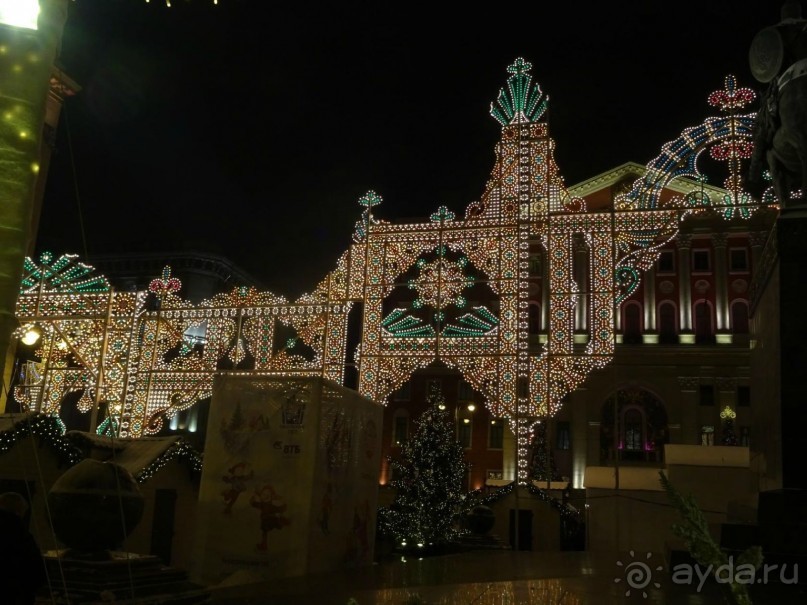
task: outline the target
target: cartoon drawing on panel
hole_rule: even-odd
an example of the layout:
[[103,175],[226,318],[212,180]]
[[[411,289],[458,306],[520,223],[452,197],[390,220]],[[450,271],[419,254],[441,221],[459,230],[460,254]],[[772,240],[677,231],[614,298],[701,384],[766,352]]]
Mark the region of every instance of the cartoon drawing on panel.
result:
[[326,438],[326,460],[328,467],[329,474],[338,469],[344,468],[349,461],[352,436],[349,425],[343,414],[338,413],[334,414],[333,421]]
[[256,548],[261,551],[267,551],[267,540],[268,532],[272,530],[279,530],[290,524],[290,520],[281,514],[285,512],[287,506],[284,500],[278,495],[270,484],[265,484],[264,486],[255,490],[250,500],[251,505],[259,510],[261,535],[261,542],[256,545]]
[[227,474],[222,477],[222,481],[229,486],[221,492],[224,501],[225,507],[223,511],[226,514],[231,514],[233,506],[242,492],[247,491],[247,481],[251,480],[254,476],[254,472],[251,468],[249,462],[240,462],[227,470]]
[[243,457],[249,453],[250,437],[248,427],[242,410],[240,401],[236,401],[233,411],[229,418],[225,415],[222,418],[219,430],[225,450],[232,456]]
[[360,563],[365,561],[369,552],[369,542],[368,523],[370,519],[369,503],[365,499],[361,512],[358,505],[354,507],[354,515],[351,530],[348,536],[348,541],[346,555],[346,559],[351,562]]

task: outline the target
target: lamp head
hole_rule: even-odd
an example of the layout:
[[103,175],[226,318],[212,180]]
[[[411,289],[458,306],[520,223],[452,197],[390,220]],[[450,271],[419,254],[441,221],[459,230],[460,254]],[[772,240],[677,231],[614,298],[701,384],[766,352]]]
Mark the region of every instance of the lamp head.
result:
[[40,339],[41,335],[40,331],[34,326],[29,326],[25,331],[21,339],[21,341],[24,345],[31,346],[37,343]]
[[0,0],[0,23],[11,26],[16,27],[33,30],[38,30],[39,0]]

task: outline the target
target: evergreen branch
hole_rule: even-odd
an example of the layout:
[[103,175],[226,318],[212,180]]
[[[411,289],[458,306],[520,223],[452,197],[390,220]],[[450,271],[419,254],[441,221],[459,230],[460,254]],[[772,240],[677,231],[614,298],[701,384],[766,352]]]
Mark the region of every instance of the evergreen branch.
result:
[[[729,565],[729,558],[711,536],[708,529],[708,522],[691,494],[683,495],[671,484],[663,471],[659,471],[660,482],[674,508],[678,510],[683,522],[673,524],[672,529],[677,536],[684,540],[690,553],[697,563],[712,570]],[[753,605],[746,584],[737,582],[733,575],[727,583],[720,584],[724,591],[728,591],[727,597],[736,605]],[[738,556],[738,564],[751,564],[757,569],[762,565],[762,553],[759,546],[753,546]]]

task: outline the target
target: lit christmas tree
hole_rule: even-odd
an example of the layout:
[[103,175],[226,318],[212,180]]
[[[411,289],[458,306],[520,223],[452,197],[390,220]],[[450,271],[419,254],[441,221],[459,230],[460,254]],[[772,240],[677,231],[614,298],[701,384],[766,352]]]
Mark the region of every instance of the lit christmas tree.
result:
[[543,423],[536,425],[532,442],[532,451],[530,469],[530,477],[539,481],[547,481],[547,471],[549,471],[549,480],[554,481],[560,481],[561,477],[555,465],[554,459],[551,449],[547,447],[546,430],[546,425]]
[[737,413],[728,406],[727,405],[720,414],[721,419],[723,420],[722,433],[722,445],[730,446],[734,446],[738,445],[737,437],[734,431],[733,423]]
[[397,490],[396,499],[385,515],[387,528],[399,545],[407,547],[428,547],[449,542],[460,534],[454,523],[458,508],[464,497],[463,484],[467,470],[462,447],[456,440],[454,426],[445,408],[444,399],[439,389],[433,389],[428,398],[430,405],[416,422],[417,428],[413,436],[401,449],[400,459],[391,461],[396,479],[391,483]]

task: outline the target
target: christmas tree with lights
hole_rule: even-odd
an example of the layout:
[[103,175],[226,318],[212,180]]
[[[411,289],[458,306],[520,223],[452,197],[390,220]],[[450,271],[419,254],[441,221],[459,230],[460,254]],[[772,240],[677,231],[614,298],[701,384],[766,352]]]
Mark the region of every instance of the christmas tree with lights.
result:
[[734,446],[738,445],[738,440],[734,430],[733,424],[737,414],[727,405],[720,414],[722,421],[722,445],[730,446]]
[[546,432],[546,424],[542,422],[536,425],[531,446],[532,450],[530,469],[530,478],[540,481],[560,481],[561,477],[556,467],[552,452],[547,443]]
[[417,428],[413,436],[401,449],[400,459],[391,461],[395,479],[392,484],[397,490],[396,499],[385,515],[387,528],[400,547],[425,549],[449,542],[460,535],[455,525],[456,516],[464,495],[463,485],[467,469],[462,448],[456,439],[454,426],[445,408],[444,397],[436,387],[428,395],[429,407],[416,422]]

